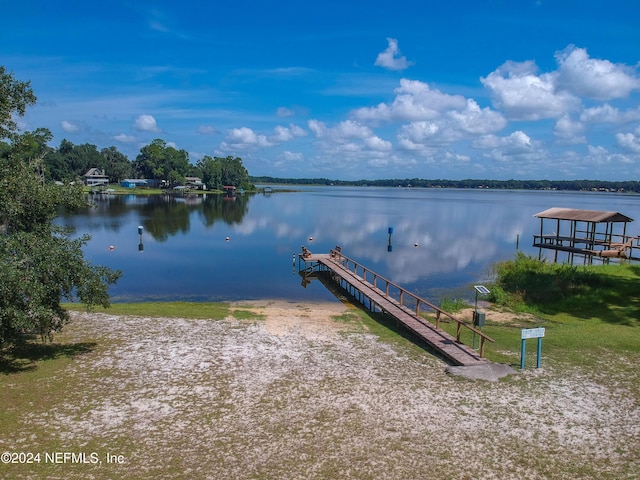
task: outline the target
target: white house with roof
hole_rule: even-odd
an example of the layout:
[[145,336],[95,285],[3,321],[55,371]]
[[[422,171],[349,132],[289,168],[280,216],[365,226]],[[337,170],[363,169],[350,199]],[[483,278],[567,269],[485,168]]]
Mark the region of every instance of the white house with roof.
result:
[[91,187],[102,186],[107,186],[109,183],[109,178],[105,175],[105,171],[95,167],[90,169],[83,175],[83,181],[84,185]]
[[201,178],[197,177],[187,176],[186,178],[185,176],[186,187],[201,190],[206,190],[206,185],[202,182]]

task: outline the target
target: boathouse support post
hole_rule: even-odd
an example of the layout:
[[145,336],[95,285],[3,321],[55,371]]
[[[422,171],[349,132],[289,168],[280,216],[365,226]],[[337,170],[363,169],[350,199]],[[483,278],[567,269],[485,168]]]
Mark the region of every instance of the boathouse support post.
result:
[[542,245],[544,241],[543,236],[543,226],[544,218],[540,218],[540,235],[539,246],[540,244],[539,251],[538,260],[541,260],[542,256]]

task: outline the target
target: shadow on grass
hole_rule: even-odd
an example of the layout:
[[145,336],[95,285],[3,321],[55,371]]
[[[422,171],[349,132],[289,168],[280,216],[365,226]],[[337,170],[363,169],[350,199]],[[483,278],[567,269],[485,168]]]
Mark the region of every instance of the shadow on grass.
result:
[[49,344],[26,342],[24,344],[18,345],[4,350],[0,350],[0,374],[6,375],[36,370],[39,362],[53,360],[63,358],[72,358],[92,351],[98,343],[92,342],[83,342],[68,344],[59,344],[53,343]]
[[[634,278],[603,275],[603,285],[590,288],[589,290],[557,302],[545,304],[539,304],[539,308],[543,313],[552,315],[565,312],[577,318],[597,318],[603,322],[611,324],[640,327],[640,298],[637,293],[640,285],[640,278]],[[640,268],[633,268],[635,274],[640,277]]]

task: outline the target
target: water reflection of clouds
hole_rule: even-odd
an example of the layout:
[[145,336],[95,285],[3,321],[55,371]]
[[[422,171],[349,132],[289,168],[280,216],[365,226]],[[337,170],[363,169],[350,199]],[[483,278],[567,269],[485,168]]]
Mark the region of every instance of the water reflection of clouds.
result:
[[[295,288],[297,281],[292,284],[291,255],[299,252],[301,243],[317,253],[325,253],[336,245],[341,245],[345,254],[393,281],[420,294],[431,288],[455,288],[467,285],[487,273],[494,262],[512,258],[518,234],[520,249],[526,253],[537,254],[531,245],[532,235],[539,231],[539,221],[532,215],[552,206],[580,206],[584,208],[617,210],[637,217],[638,206],[636,198],[580,194],[468,191],[412,189],[332,189],[327,187],[323,194],[305,192],[255,196],[229,204],[214,196],[195,205],[158,198],[107,199],[95,209],[58,219],[59,224],[75,225],[78,234],[89,233],[93,238],[84,250],[93,263],[122,269],[125,273],[115,290],[121,294],[182,296],[214,295],[218,298],[264,295],[266,290],[283,297],[314,296],[313,292]],[[139,251],[138,225],[144,225],[144,252]],[[394,228],[391,238],[392,251],[388,252],[388,227]],[[601,202],[606,198],[615,199],[615,206]],[[115,245],[115,251],[109,251],[109,245]],[[228,234],[232,242],[224,242]],[[154,238],[160,232],[165,236]]]
[[[474,263],[485,263],[496,256],[505,236],[513,233],[513,222],[517,222],[517,213],[510,213],[501,208],[481,209],[471,213],[472,206],[459,204],[431,206],[425,203],[419,211],[406,211],[394,216],[375,213],[348,214],[322,217],[316,230],[326,232],[334,231],[346,255],[366,264],[383,264],[390,278],[400,283],[413,282],[434,274],[461,270]],[[394,227],[391,237],[392,253],[386,250],[388,227]]]
[[245,218],[242,223],[234,228],[234,232],[241,235],[250,236],[255,234],[260,231],[268,232],[272,234],[277,238],[301,237],[304,233],[303,229],[293,223],[285,222],[280,218],[263,216],[258,218],[246,217]]

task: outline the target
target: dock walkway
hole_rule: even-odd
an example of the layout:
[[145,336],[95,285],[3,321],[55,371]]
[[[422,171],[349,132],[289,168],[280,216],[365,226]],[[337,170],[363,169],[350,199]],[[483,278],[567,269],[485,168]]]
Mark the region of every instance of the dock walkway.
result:
[[[330,271],[339,283],[344,282],[369,301],[370,306],[379,309],[392,317],[452,364],[462,366],[484,365],[490,362],[484,358],[484,340],[495,341],[468,323],[458,319],[425,300],[418,297],[343,255],[339,247],[328,254],[313,254],[303,246],[303,252],[299,257],[305,264],[305,272]],[[479,352],[460,342],[461,328],[468,328],[480,337],[481,346]],[[442,315],[457,323],[457,338],[440,329],[439,324]],[[431,323],[419,314],[421,306],[425,306],[436,311],[436,325]],[[405,305],[404,300],[408,296],[415,304],[415,310]],[[390,288],[395,289],[399,298],[394,298],[390,293]],[[377,283],[384,283],[384,290],[378,288]],[[367,276],[371,277],[372,282],[367,281]],[[363,274],[358,276],[358,270]]]

